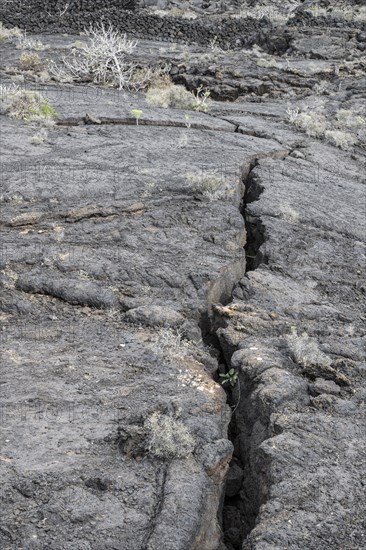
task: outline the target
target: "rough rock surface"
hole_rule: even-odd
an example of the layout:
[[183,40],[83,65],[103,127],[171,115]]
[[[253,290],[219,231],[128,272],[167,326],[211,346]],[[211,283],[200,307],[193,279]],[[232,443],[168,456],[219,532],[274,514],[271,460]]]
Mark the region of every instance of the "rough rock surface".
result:
[[[218,332],[228,362],[238,370],[242,393],[231,428],[235,447],[235,456],[245,473],[240,495],[227,500],[226,517],[229,541],[235,540],[236,530],[241,528],[241,539],[253,526],[256,512],[256,525],[245,541],[243,548],[360,548],[364,546],[364,489],[362,473],[365,462],[364,360],[365,320],[364,248],[365,220],[364,188],[362,165],[354,162],[350,171],[347,157],[324,145],[309,146],[307,160],[288,158],[284,161],[262,162],[252,171],[248,188],[264,189],[259,199],[247,205],[247,219],[252,223],[260,218],[263,241],[259,249],[260,265],[241,280],[234,292],[233,314]],[[305,330],[331,359],[331,365],[303,364],[295,362],[285,336],[294,325],[300,335]],[[286,221],[285,200],[300,216]],[[235,521],[229,507],[241,510],[241,518]],[[315,178],[312,167],[318,163],[318,170]],[[238,393],[234,391],[233,402],[239,400]],[[303,360],[308,356],[304,347]]]
[[[228,51],[141,41],[134,56],[138,64],[171,62],[171,78],[193,90],[201,83],[212,89],[214,100],[209,114],[191,112],[188,129],[184,110],[150,108],[143,94],[80,86],[44,83],[41,76],[20,70],[15,40],[2,40],[2,80],[40,89],[58,111],[58,121],[40,146],[30,143],[36,127],[1,115],[1,317],[2,370],[1,449],[2,505],[0,540],[3,549],[237,550],[320,548],[355,550],[365,547],[364,475],[366,462],[364,401],[365,241],[365,134],[359,131],[357,144],[345,151],[301,131],[288,120],[293,111],[319,109],[333,122],[340,108],[364,116],[364,72],[362,23],[346,20],[324,36],[306,10],[298,10],[291,26],[256,38],[263,50]],[[223,194],[212,201],[190,187],[189,173],[220,177]],[[295,355],[288,338],[295,326],[299,336],[306,331],[316,346],[318,359]],[[51,47],[38,55],[59,60],[78,36],[41,36]],[[232,366],[240,380],[225,393],[218,380]],[[130,110],[143,109],[138,125]]]

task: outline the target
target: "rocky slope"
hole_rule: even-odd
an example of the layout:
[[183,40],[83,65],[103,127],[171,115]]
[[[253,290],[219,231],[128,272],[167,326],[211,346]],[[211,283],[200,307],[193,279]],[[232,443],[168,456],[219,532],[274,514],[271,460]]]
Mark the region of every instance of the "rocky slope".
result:
[[[234,50],[229,44],[212,43],[210,48],[141,40],[133,57],[139,65],[170,63],[172,80],[193,90],[201,84],[211,89],[214,100],[208,113],[189,113],[188,124],[185,110],[150,107],[143,93],[52,83],[43,72],[22,70],[15,39],[2,40],[2,81],[41,90],[58,112],[58,121],[41,144],[34,145],[35,126],[1,115],[2,179],[1,201],[2,281],[2,421],[1,425],[2,515],[0,531],[1,548],[167,550],[363,548],[365,535],[364,516],[365,431],[364,424],[365,219],[364,38],[362,22],[345,20],[327,35],[311,24],[315,18],[296,12],[309,25],[292,24],[257,39],[255,48]],[[39,57],[59,61],[78,36],[44,35],[37,37],[50,46]],[[220,193],[209,197],[191,186],[209,176],[220,180]],[[232,367],[239,380],[225,392],[218,378]],[[131,110],[143,111],[137,122]]]

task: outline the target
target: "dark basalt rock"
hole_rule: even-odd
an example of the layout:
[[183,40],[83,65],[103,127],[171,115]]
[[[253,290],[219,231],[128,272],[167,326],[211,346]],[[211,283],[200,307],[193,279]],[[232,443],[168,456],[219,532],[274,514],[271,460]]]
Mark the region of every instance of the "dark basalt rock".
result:
[[[2,479],[0,545],[8,550],[23,548],[86,550],[171,550],[356,549],[364,547],[364,409],[364,299],[363,262],[365,253],[364,178],[364,64],[361,55],[365,32],[363,22],[314,18],[301,9],[289,24],[279,26],[270,19],[229,19],[216,2],[190,4],[200,16],[194,20],[154,14],[132,2],[73,1],[62,16],[65,2],[2,3],[3,22],[54,34],[33,36],[50,46],[38,55],[59,62],[77,36],[61,36],[103,18],[141,40],[130,60],[139,66],[171,64],[171,78],[194,92],[200,84],[210,89],[213,101],[209,113],[189,112],[189,125],[185,110],[152,108],[142,93],[79,85],[40,84],[40,75],[20,72],[16,39],[0,41],[2,82],[24,79],[21,85],[39,90],[58,111],[58,120],[39,146],[30,141],[39,128],[8,117],[2,109],[1,250],[2,441],[1,446]],[[351,111],[360,125],[356,144],[345,150],[333,146],[329,136],[312,137],[289,121],[298,112],[316,113],[320,107],[328,125]],[[219,198],[191,188],[190,174],[215,174],[224,184]],[[294,328],[309,335],[320,351],[313,358],[294,353],[287,338]],[[229,368],[236,370],[238,382],[218,384]],[[143,111],[138,126],[131,110],[138,108]],[[174,4],[160,1],[158,7],[168,11]],[[217,42],[207,49],[206,45],[217,35]]]

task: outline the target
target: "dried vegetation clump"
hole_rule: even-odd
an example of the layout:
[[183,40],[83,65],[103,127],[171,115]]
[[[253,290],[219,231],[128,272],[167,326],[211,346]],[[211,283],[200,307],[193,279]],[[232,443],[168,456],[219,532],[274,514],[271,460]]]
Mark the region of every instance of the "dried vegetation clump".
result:
[[45,69],[45,64],[38,54],[33,52],[23,52],[19,59],[19,67],[24,71],[28,71],[39,72]]
[[5,27],[4,26],[2,22],[0,22],[0,40],[4,40],[13,38],[14,37],[19,37],[22,35],[22,31],[18,28],[16,27],[9,29]]
[[297,109],[288,109],[287,113],[290,122],[310,136],[326,140],[336,146],[344,150],[347,150],[358,144],[365,143],[366,118],[350,110],[342,109],[338,110],[333,117],[327,117],[322,113],[314,111],[305,111],[301,112]]
[[207,172],[203,171],[202,173],[192,173],[190,172],[186,174],[186,181],[189,187],[196,193],[202,194],[206,198],[210,200],[218,200],[224,198],[228,192],[227,183],[222,174],[215,172]]
[[1,111],[8,116],[28,122],[35,122],[44,125],[51,125],[53,121],[57,116],[55,109],[50,105],[48,100],[42,96],[39,92],[35,91],[22,89],[17,86],[14,85],[10,86],[0,86],[0,95]]
[[161,79],[152,83],[147,92],[146,99],[149,104],[154,106],[166,108],[176,108],[188,110],[194,110],[200,112],[207,112],[210,107],[210,92],[207,90],[203,90],[202,86],[197,89],[195,93],[189,91],[183,86],[173,84],[169,77],[166,74],[166,78]]
[[180,421],[166,414],[155,412],[145,421],[145,428],[147,431],[147,444],[148,452],[154,456],[163,459],[182,458],[186,457],[193,452],[195,444],[194,439],[187,427]]

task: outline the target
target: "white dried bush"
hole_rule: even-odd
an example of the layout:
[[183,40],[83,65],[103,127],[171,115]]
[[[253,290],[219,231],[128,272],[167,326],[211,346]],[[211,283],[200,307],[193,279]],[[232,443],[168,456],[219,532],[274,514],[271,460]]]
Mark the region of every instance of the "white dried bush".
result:
[[218,38],[216,35],[214,38],[209,41],[209,46],[212,51],[216,54],[224,54],[231,53],[230,45],[227,41],[226,46],[220,46],[218,43]]
[[325,80],[321,80],[319,83],[315,84],[315,85],[313,89],[314,93],[318,95],[322,95],[323,94],[329,90],[329,82]]
[[194,439],[187,427],[181,422],[168,415],[157,412],[155,412],[145,421],[145,428],[147,432],[147,448],[150,454],[159,458],[166,459],[179,458],[186,457],[193,452],[195,444]]
[[158,350],[163,352],[164,356],[170,358],[168,357],[184,356],[189,355],[192,351],[192,347],[189,341],[184,339],[181,331],[178,329],[163,327],[157,332],[156,338],[155,345]]
[[126,34],[122,35],[111,26],[105,27],[103,23],[93,26],[85,31],[90,41],[85,46],[74,48],[73,47],[71,57],[62,57],[63,63],[61,67],[53,62],[50,63],[49,70],[52,75],[58,80],[76,81],[117,86],[120,89],[126,88],[132,77],[134,66],[126,58],[126,54],[131,54],[137,45],[137,41],[127,39]]
[[305,332],[298,336],[296,329],[293,327],[291,334],[286,337],[288,347],[296,363],[304,367],[315,366],[329,367],[331,364],[331,360],[325,353],[321,351],[316,341],[308,336],[309,335]]
[[239,18],[245,18],[249,17],[257,19],[261,19],[265,17],[271,20],[280,23],[285,23],[291,15],[296,7],[296,5],[287,6],[285,2],[286,5],[282,8],[273,5],[265,6],[261,5],[255,6],[252,5],[249,7],[244,4],[242,4],[238,13],[232,17]]
[[294,124],[299,115],[299,110],[298,108],[292,109],[288,107],[286,111],[289,121],[289,122]]

